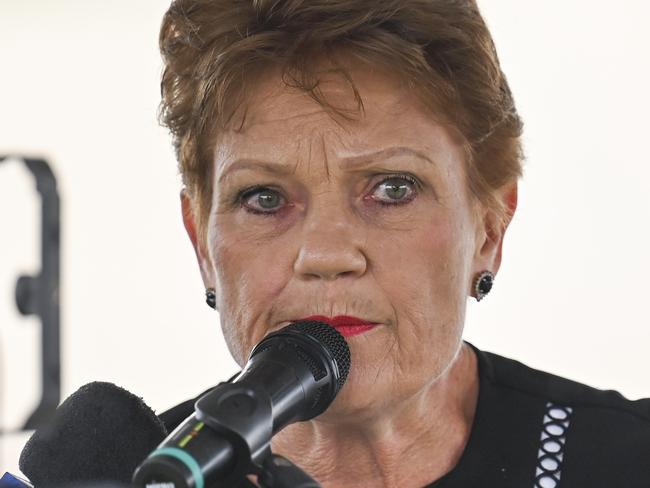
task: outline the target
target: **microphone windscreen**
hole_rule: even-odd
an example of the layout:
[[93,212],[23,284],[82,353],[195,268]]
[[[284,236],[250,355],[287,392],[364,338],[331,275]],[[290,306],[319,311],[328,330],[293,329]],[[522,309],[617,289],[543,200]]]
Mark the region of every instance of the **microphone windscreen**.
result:
[[20,470],[29,478],[36,488],[93,485],[104,483],[129,484],[134,470],[167,435],[164,425],[151,409],[138,397],[111,383],[95,382],[82,387],[69,397],[57,408],[53,420],[45,427],[36,431],[25,445],[19,460]]

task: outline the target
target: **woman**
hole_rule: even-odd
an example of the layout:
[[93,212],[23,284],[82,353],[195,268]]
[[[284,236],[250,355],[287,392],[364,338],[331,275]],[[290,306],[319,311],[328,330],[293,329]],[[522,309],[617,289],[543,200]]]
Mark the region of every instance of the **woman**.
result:
[[[500,266],[503,237],[515,210],[522,157],[520,142],[522,125],[487,29],[474,2],[449,0],[325,1],[276,1],[176,0],[165,15],[160,44],[166,64],[162,82],[162,121],[171,129],[185,185],[182,195],[183,219],[197,256],[209,304],[218,310],[224,335],[234,358],[243,366],[252,347],[266,335],[296,320],[314,318],[331,323],[348,338],[354,363],[348,381],[330,408],[317,419],[288,427],[273,439],[273,450],[297,463],[325,487],[643,487],[650,485],[650,401],[629,402],[614,392],[603,392],[534,370],[510,360],[482,352],[462,340],[467,297],[484,298]],[[173,427],[173,412],[163,418]]]

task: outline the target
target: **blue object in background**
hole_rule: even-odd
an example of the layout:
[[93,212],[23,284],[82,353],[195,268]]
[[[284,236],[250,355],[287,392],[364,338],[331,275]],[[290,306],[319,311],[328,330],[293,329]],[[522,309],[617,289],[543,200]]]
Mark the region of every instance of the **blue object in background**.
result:
[[7,472],[0,479],[0,488],[34,488],[30,483],[23,479],[11,474]]

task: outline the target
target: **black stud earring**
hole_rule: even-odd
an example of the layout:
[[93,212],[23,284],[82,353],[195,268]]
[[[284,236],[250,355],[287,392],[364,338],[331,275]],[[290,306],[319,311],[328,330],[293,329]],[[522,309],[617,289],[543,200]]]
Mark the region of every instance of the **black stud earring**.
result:
[[491,290],[493,286],[494,278],[494,274],[489,271],[482,271],[477,277],[474,284],[474,288],[475,296],[477,301],[481,301]]
[[205,293],[206,297],[206,303],[212,308],[216,310],[216,298],[215,289],[213,288],[208,288]]

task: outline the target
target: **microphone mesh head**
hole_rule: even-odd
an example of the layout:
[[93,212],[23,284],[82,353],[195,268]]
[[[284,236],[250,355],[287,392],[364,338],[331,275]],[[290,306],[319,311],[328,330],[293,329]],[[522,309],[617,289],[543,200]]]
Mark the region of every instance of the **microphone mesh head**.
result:
[[28,441],[20,455],[19,468],[36,487],[94,486],[99,482],[128,484],[136,467],[165,437],[167,433],[163,423],[140,398],[111,383],[95,382],[83,386],[69,397],[58,407],[50,424],[36,431]]
[[347,379],[349,373],[351,362],[350,350],[344,337],[333,327],[325,323],[317,321],[301,321],[290,324],[279,332],[295,332],[308,335],[323,345],[335,361],[338,367],[340,375],[337,381],[337,393],[341,389]]

